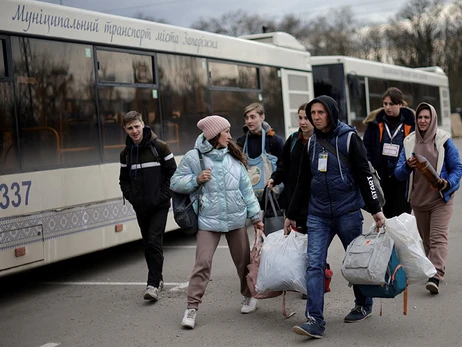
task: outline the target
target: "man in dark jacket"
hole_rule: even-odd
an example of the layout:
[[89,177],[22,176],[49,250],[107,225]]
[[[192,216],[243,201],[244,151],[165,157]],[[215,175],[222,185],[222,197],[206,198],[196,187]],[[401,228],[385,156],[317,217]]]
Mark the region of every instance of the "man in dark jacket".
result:
[[[345,249],[352,240],[362,233],[363,219],[361,209],[366,201],[378,228],[384,224],[385,218],[381,210],[367,159],[366,149],[354,128],[338,120],[338,110],[336,102],[329,96],[321,96],[312,100],[306,107],[306,112],[310,121],[314,127],[314,133],[306,145],[302,155],[300,170],[294,195],[290,204],[284,228],[286,233],[296,225],[295,221],[305,195],[310,194],[307,223],[308,232],[307,267],[307,288],[306,323],[292,328],[295,333],[315,338],[323,338],[325,325],[323,313],[324,307],[324,275],[328,248],[335,235],[339,237]],[[357,287],[353,286],[356,306],[345,318],[345,322],[358,322],[370,316],[372,309],[372,299],[363,295]],[[340,153],[348,158],[350,165],[345,164],[340,158]]]
[[131,111],[124,115],[123,122],[127,135],[125,148],[120,155],[120,161],[121,165],[119,183],[124,197],[133,205],[141,231],[145,250],[145,256],[148,268],[148,274],[147,287],[144,294],[144,300],[158,301],[158,292],[163,286],[163,279],[162,272],[164,259],[163,254],[163,237],[165,230],[168,212],[170,205],[170,180],[176,169],[176,162],[167,144],[157,138],[150,128],[144,125],[141,114],[136,111]]

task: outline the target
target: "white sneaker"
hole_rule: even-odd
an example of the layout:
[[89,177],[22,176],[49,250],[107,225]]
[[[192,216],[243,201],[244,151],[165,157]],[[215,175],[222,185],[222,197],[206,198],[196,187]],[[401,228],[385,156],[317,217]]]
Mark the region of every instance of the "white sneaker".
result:
[[197,313],[197,310],[195,309],[186,309],[182,320],[181,325],[188,328],[193,329],[195,325],[195,321]]
[[241,313],[246,314],[251,313],[255,311],[257,307],[258,300],[252,297],[245,297],[244,302],[243,300],[243,305],[241,309]]
[[156,288],[150,285],[148,285],[144,293],[144,295],[143,297],[145,300],[156,301],[158,300],[158,288]]

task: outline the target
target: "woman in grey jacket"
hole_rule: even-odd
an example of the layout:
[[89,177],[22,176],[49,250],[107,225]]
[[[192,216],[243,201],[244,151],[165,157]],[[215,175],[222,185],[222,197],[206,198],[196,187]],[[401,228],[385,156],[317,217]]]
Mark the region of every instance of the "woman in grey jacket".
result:
[[[254,195],[251,183],[247,173],[245,157],[237,145],[231,142],[230,123],[224,118],[220,116],[209,116],[200,120],[197,125],[203,132],[196,140],[195,149],[191,150],[184,156],[171,180],[171,189],[177,193],[190,194],[194,195],[199,186],[203,184],[200,202],[194,206],[198,216],[199,230],[197,234],[196,262],[189,282],[187,306],[181,325],[190,328],[194,328],[197,311],[210,277],[213,256],[222,234],[226,236],[232,258],[237,270],[241,285],[241,293],[245,298],[241,313],[250,313],[256,310],[257,300],[252,297],[246,282],[247,266],[250,262],[250,247],[246,227],[246,219],[250,218],[256,231],[264,228],[259,216],[260,210],[258,201]],[[203,157],[205,170],[201,169],[198,149]]]

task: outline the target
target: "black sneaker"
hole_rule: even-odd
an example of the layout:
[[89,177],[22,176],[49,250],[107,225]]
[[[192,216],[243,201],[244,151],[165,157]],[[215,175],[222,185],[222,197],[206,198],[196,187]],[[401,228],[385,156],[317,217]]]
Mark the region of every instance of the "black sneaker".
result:
[[349,323],[351,323],[361,321],[369,317],[372,313],[372,307],[356,305],[351,311],[344,319],[344,322]]
[[439,280],[435,278],[430,278],[426,284],[426,289],[432,294],[438,294],[439,292]]
[[292,329],[293,332],[299,335],[302,335],[307,336],[312,338],[321,339],[324,335],[324,330],[325,328],[320,325],[313,317],[308,317],[307,321],[303,324],[302,325],[294,326]]

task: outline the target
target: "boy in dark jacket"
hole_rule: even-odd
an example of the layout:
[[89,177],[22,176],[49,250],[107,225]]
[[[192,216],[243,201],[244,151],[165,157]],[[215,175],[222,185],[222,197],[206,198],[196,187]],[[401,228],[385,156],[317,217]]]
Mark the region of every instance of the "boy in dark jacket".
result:
[[119,183],[124,197],[133,205],[141,231],[145,250],[145,256],[148,269],[147,287],[144,294],[144,300],[158,301],[158,291],[162,289],[163,285],[162,271],[163,267],[163,237],[165,230],[168,212],[170,205],[170,180],[176,169],[176,162],[167,144],[159,139],[150,128],[144,125],[141,114],[136,111],[129,111],[123,118],[124,129],[127,133],[126,146],[120,155],[120,170]]

